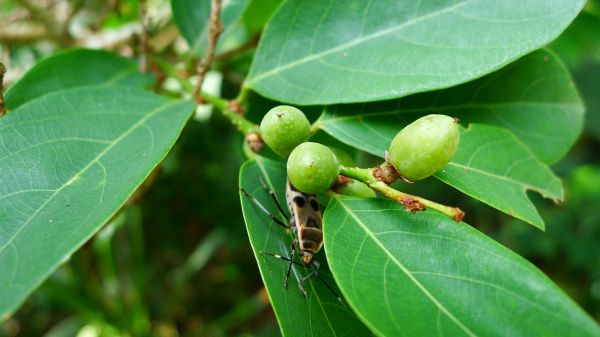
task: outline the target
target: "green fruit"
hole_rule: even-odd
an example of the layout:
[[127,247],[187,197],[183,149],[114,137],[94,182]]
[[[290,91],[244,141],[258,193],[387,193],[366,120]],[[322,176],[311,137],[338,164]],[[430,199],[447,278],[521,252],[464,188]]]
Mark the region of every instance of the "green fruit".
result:
[[302,111],[292,106],[281,105],[271,109],[263,118],[260,125],[261,136],[264,141],[274,152],[283,157],[287,157],[294,148],[300,144],[308,140],[310,133],[310,124],[306,117]]
[[317,143],[307,142],[299,145],[291,152],[287,162],[287,173],[291,183],[299,190],[306,193],[315,194],[323,192],[330,188],[336,182],[339,172],[339,164],[337,159],[333,152],[327,147]]
[[389,161],[402,176],[410,180],[418,180],[426,178],[440,170],[450,161],[457,151],[460,135],[457,121],[449,116],[432,114],[420,118],[407,126],[400,131],[391,142],[389,150]]
[[365,184],[361,182],[354,180],[350,180],[348,183],[340,185],[338,189],[339,194],[361,197],[367,197],[367,198],[376,196],[375,192]]

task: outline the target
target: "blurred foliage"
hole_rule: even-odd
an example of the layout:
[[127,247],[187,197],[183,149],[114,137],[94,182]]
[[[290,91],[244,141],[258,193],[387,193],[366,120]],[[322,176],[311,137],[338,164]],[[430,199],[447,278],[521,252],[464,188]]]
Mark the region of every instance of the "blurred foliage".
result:
[[[278,336],[279,330],[266,296],[244,227],[238,198],[238,170],[243,160],[242,139],[224,119],[216,115],[206,120],[190,122],[178,144],[138,195],[97,235],[75,254],[44,283],[14,316],[0,324],[0,336],[256,336]],[[590,1],[578,18],[550,48],[562,57],[570,68],[587,107],[586,127],[579,141],[566,158],[554,166],[564,180],[568,201],[558,206],[531,193],[547,223],[547,232],[541,232],[468,197],[433,179],[409,186],[401,183],[400,188],[443,203],[455,204],[468,212],[466,221],[539,266],[544,271],[596,319],[600,318],[600,94],[600,1]],[[35,62],[53,51],[108,32],[115,33],[138,18],[138,2],[133,0],[117,1],[84,0],[70,1],[40,1],[56,12],[64,2],[79,6],[70,27],[79,27],[88,33],[60,42],[41,33],[35,39],[10,40],[0,33],[0,57],[12,70],[6,80],[14,82]],[[223,76],[223,96],[233,97],[248,68],[252,53],[251,49],[226,59],[219,59],[217,65]],[[16,0],[3,0],[0,4],[0,20],[28,21],[33,28],[40,25]],[[247,116],[257,122],[275,103],[252,93]],[[122,54],[133,55],[134,35],[105,46]],[[180,53],[180,41],[174,41],[159,52],[168,60]],[[366,154],[351,152],[359,164],[373,163],[373,159]],[[324,135],[318,135],[320,141],[333,146],[348,149]],[[156,25],[155,38],[171,24]],[[319,106],[307,110],[310,119],[318,115]],[[148,1],[162,6],[169,1]]]

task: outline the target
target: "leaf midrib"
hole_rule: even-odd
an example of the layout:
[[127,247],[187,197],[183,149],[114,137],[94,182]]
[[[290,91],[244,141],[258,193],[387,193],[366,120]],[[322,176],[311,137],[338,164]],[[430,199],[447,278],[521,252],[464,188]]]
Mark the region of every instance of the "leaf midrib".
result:
[[394,32],[400,29],[411,26],[422,21],[424,21],[452,11],[465,5],[474,0],[465,0],[465,1],[454,4],[439,11],[430,13],[417,18],[412,19],[397,25],[392,26],[383,30],[372,33],[342,44],[336,47],[325,50],[321,52],[304,57],[284,65],[273,68],[249,80],[249,85],[251,85],[280,72],[320,58],[327,55],[331,54],[362,43]]
[[148,120],[163,110],[171,106],[178,104],[175,100],[161,105],[155,109],[151,111],[128,129],[126,130],[118,137],[113,141],[102,151],[84,167],[70,178],[63,183],[60,187],[56,189],[54,193],[48,197],[48,198],[23,224],[10,238],[4,245],[0,246],[0,254],[2,254],[7,247],[12,244],[15,239],[31,222],[44,207],[59,194],[62,190],[68,186],[70,186],[75,179],[83,174],[96,163],[116,145],[118,144],[135,130],[140,127]]
[[348,207],[344,203],[340,198],[336,198],[337,201],[365,232],[380,248],[388,257],[392,261],[397,265],[400,269],[413,283],[431,302],[463,331],[468,335],[473,337],[477,336],[447,309],[442,303],[438,301],[436,297],[427,290],[424,285],[420,283],[408,269],[399,261],[396,258],[377,238],[368,228],[361,219],[357,217],[355,213]]

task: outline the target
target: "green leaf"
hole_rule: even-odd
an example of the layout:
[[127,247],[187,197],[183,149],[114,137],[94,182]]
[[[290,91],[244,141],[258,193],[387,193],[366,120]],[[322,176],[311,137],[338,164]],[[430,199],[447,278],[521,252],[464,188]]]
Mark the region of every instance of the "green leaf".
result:
[[[287,262],[261,253],[265,252],[288,256],[292,238],[291,234],[284,228],[272,221],[241,192],[240,197],[249,237],[268,294],[284,336],[359,336],[372,335],[369,331],[346,306],[342,305],[324,284],[313,277],[306,282],[304,286],[308,294],[307,300],[300,293],[297,284],[297,278],[307,274],[306,270],[294,265],[288,289],[285,289],[283,280],[287,270]],[[275,204],[261,185],[259,179],[276,192],[279,200],[285,205],[285,166],[280,163],[257,156],[256,159],[245,163],[240,171],[240,186],[247,191],[274,215],[278,215]],[[336,285],[331,277],[323,254],[319,253],[316,257],[321,264],[320,275],[332,286]]]
[[562,158],[576,140],[582,129],[584,107],[568,71],[556,56],[545,51],[538,51],[497,72],[475,81],[445,90],[420,94],[393,101],[364,104],[328,106],[316,124],[322,129],[344,142],[376,155],[381,156],[388,147],[392,139],[399,130],[419,117],[428,114],[444,114],[460,118],[461,123],[465,125],[472,122],[489,124],[507,128],[541,160],[547,163],[552,163]]
[[324,220],[325,248],[332,272],[348,302],[366,324],[382,336],[600,336],[600,329],[594,321],[541,272],[525,260],[466,224],[456,222],[441,214],[431,211],[409,214],[399,204],[383,199],[362,199],[346,197],[335,197],[326,210]]
[[188,43],[191,50],[205,49],[208,35],[209,20],[211,9],[211,1],[181,0],[171,0],[171,7],[174,21],[182,35]]
[[109,52],[98,50],[76,49],[58,53],[38,63],[7,91],[5,98],[7,107],[12,110],[33,99],[59,91],[77,87],[99,85],[108,87],[118,85],[142,88],[148,83],[148,78],[139,72],[136,63],[132,61]]
[[461,132],[461,144],[457,153],[451,162],[441,171],[435,174],[437,178],[465,193],[489,205],[544,230],[544,223],[533,204],[528,198],[526,193],[528,189],[538,192],[545,197],[553,199],[557,202],[563,200],[564,196],[561,182],[546,165],[541,162],[509,132],[502,128],[473,124],[465,131]]
[[173,102],[138,89],[123,87],[88,87],[67,90],[45,95],[20,106],[0,119],[0,170],[2,177],[0,188],[0,288],[0,317],[9,314],[58,266],[110,219],[165,156],[176,140],[193,110],[193,102]]
[[571,68],[575,68],[590,61],[600,62],[600,15],[582,11],[562,35],[551,44],[551,48],[557,52],[560,56]]
[[581,9],[584,0],[565,1],[561,0],[535,1],[506,0],[501,2],[488,0],[398,1],[392,0],[366,1],[330,0],[314,2],[298,0],[290,0],[283,4],[270,21],[262,38],[246,85],[266,96],[282,101],[300,104],[327,104],[371,101],[401,97],[413,93],[429,91],[459,84],[487,74],[548,43],[560,34]]

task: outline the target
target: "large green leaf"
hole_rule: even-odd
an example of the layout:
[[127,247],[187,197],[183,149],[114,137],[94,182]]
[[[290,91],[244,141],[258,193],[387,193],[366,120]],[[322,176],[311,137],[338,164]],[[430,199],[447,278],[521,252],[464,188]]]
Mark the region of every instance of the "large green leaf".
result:
[[395,135],[401,128],[422,115],[437,113],[459,117],[463,125],[473,122],[489,124],[507,128],[541,160],[548,163],[552,163],[563,157],[575,141],[582,129],[584,107],[568,71],[556,56],[545,51],[539,51],[525,57],[501,70],[478,80],[449,89],[415,95],[398,100],[365,104],[341,105],[327,107],[317,124],[319,127],[342,141],[376,155],[382,155]]
[[509,132],[504,129],[485,125],[472,124],[466,131],[461,132],[461,144],[457,153],[450,163],[441,171],[435,174],[436,177],[459,190],[504,212],[544,230],[544,223],[533,204],[527,197],[526,190],[532,190],[540,193],[545,197],[560,202],[564,196],[561,182],[546,165],[541,162]]
[[246,85],[271,98],[299,104],[324,104],[371,101],[401,97],[409,94],[447,87],[471,80],[493,71],[523,55],[546,44],[559,35],[580,10],[585,1],[543,0],[526,1],[514,0],[497,1],[489,0],[398,1],[394,0],[367,1],[329,0],[315,2],[299,0],[289,0],[284,3],[270,21],[263,36]]
[[77,87],[94,85],[113,86],[120,85],[134,87],[142,87],[148,83],[148,78],[139,72],[136,63],[131,60],[121,57],[109,52],[98,50],[75,49],[58,53],[38,63],[6,93],[6,104],[9,109],[14,109],[26,102],[44,95],[59,91]]
[[50,273],[98,230],[121,206],[165,156],[174,143],[193,110],[193,102],[173,102],[138,89],[123,87],[87,87],[62,91],[46,95],[22,105],[0,120],[0,248],[0,317],[11,313]]
[[348,302],[366,324],[382,336],[579,336],[600,336],[600,327],[541,272],[525,260],[466,224],[457,222],[433,211],[420,212],[414,215],[406,212],[401,205],[388,200],[335,197],[327,208],[324,221],[325,248],[332,272]]
[[[305,269],[294,266],[288,290],[284,288],[283,280],[287,269],[287,262],[273,257],[260,254],[261,251],[288,256],[292,238],[291,234],[271,220],[241,192],[241,204],[251,244],[270,299],[284,336],[359,336],[372,335],[369,331],[346,306],[341,304],[327,287],[317,279],[311,278],[304,286],[308,293],[308,300],[300,294],[296,281],[299,276],[307,274]],[[252,195],[274,215],[278,214],[273,201],[260,185],[260,178],[277,193],[279,200],[285,205],[284,191],[286,177],[284,164],[260,157],[245,163],[240,171],[240,186]],[[321,262],[321,275],[330,285],[336,286],[330,275],[324,256],[321,252],[316,258]]]

